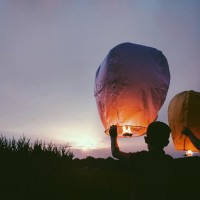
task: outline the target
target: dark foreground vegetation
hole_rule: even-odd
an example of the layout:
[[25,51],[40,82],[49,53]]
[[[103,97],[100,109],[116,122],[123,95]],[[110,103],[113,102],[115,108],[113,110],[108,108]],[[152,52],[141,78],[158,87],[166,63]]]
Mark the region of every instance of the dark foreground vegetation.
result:
[[[121,162],[110,157],[106,159],[89,157],[82,159],[73,159],[74,157],[68,146],[57,146],[51,143],[47,144],[36,140],[35,143],[31,144],[29,139],[24,137],[18,140],[12,139],[7,139],[1,136],[0,141],[0,199],[4,200],[17,199],[36,200],[40,199],[71,200],[91,200],[123,200],[130,199],[131,177],[128,166]],[[199,200],[200,192],[200,157],[190,157],[177,159],[173,168],[173,179],[170,184],[170,199],[194,199],[195,195]],[[147,187],[150,182],[151,181],[147,180]]]

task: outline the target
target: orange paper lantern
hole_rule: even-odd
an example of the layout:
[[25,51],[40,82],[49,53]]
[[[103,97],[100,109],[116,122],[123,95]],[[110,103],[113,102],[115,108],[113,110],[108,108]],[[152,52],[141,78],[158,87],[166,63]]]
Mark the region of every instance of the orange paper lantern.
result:
[[189,138],[181,133],[181,132],[185,126],[191,129],[195,136],[199,139],[200,139],[200,94],[199,92],[191,91],[184,91],[174,96],[169,105],[168,112],[168,117],[169,125],[172,131],[172,137],[174,145],[176,150],[187,150],[198,151],[191,142]]
[[144,135],[149,124],[156,119],[159,111],[165,100],[170,81],[170,74],[168,64],[166,59],[162,52],[154,48],[144,46],[130,43],[124,43],[112,48],[96,72],[95,87],[94,92],[99,113],[102,122],[106,130],[107,135],[110,126],[116,124],[118,127],[118,135],[122,137],[125,136],[139,136]]

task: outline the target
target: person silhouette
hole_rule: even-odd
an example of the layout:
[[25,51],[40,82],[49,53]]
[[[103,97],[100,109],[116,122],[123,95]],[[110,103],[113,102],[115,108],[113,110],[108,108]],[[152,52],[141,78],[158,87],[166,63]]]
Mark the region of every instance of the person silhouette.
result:
[[198,139],[188,127],[184,127],[182,131],[182,135],[183,134],[188,137],[194,146],[200,151],[200,139]]
[[163,200],[167,199],[168,193],[168,185],[170,178],[173,160],[173,158],[169,155],[165,154],[164,148],[168,145],[171,130],[168,125],[162,122],[157,121],[150,124],[147,129],[146,135],[144,138],[148,148],[148,151],[142,151],[133,153],[129,153],[123,152],[119,149],[117,138],[117,125],[112,125],[109,130],[111,141],[111,149],[113,157],[124,161],[128,161],[130,168],[132,176],[132,180],[131,199],[144,200],[158,200],[162,199]]

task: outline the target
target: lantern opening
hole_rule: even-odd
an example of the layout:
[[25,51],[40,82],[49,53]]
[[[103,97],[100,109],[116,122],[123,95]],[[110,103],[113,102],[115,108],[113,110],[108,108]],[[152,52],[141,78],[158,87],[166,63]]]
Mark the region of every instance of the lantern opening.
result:
[[192,150],[187,150],[185,156],[192,156],[193,154]]
[[[145,134],[146,133],[146,129],[148,128],[140,126],[122,125],[124,126],[117,126],[117,133],[118,137],[124,137],[122,138],[131,137],[137,137]],[[109,129],[107,129],[106,128],[105,132],[108,136],[109,134]]]

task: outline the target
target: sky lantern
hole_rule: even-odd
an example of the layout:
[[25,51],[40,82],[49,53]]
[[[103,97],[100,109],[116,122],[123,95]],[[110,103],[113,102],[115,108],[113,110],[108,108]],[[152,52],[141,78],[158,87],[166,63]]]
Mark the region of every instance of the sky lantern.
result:
[[110,125],[117,125],[118,132],[118,136],[122,137],[131,136],[140,136],[145,134],[148,124],[157,119],[158,113],[165,100],[170,82],[170,74],[167,60],[161,51],[150,47],[129,43],[122,43],[111,49],[99,67],[96,73],[94,94],[96,99],[96,102],[101,120],[105,128],[105,132],[108,134]]
[[168,117],[169,125],[172,131],[172,137],[174,145],[176,150],[185,150],[187,154],[192,151],[199,152],[191,142],[188,137],[182,134],[181,132],[184,127],[187,127],[191,129],[195,136],[199,139],[200,139],[200,93],[190,90],[192,91],[185,91],[178,94],[173,97],[169,105],[168,112]]

